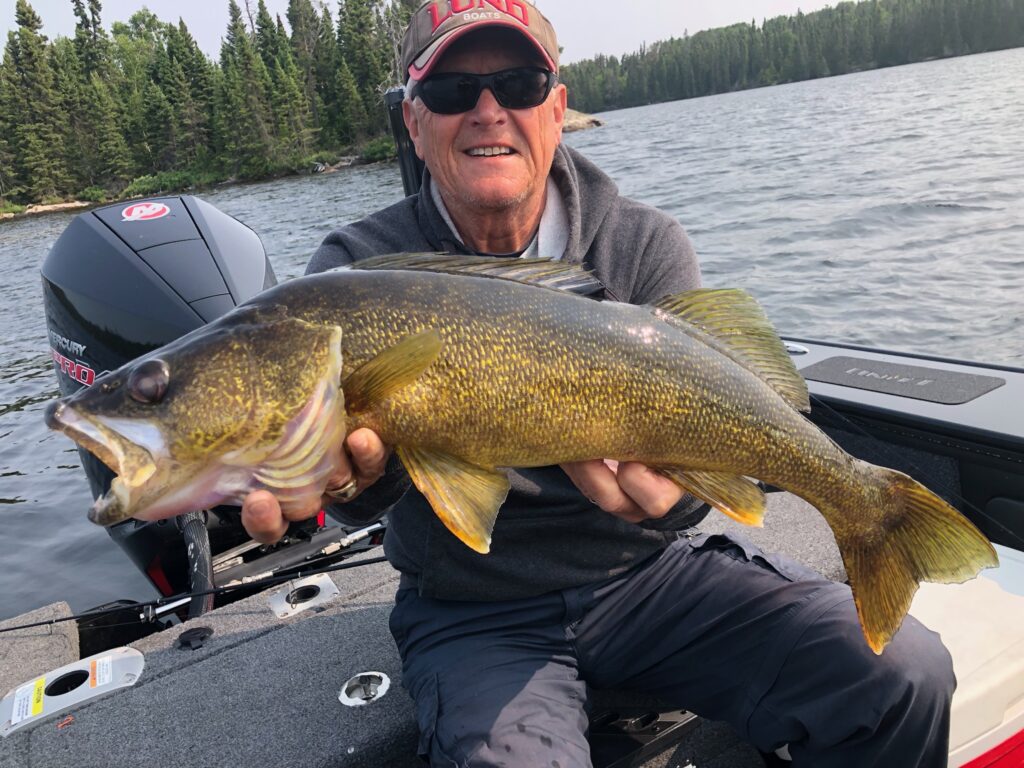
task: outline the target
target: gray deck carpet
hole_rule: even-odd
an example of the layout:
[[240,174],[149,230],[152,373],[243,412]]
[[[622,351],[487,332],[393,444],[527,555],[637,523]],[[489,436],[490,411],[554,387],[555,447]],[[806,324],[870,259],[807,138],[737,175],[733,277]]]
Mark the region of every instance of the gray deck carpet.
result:
[[[270,611],[266,594],[259,594],[133,644],[147,659],[140,682],[75,709],[73,722],[57,729],[56,718],[46,719],[0,742],[0,768],[39,768],[173,765],[179,767],[236,766],[278,768],[282,766],[410,767],[420,765],[415,756],[416,736],[411,704],[400,684],[400,664],[386,625],[398,576],[386,563],[331,574],[342,594],[319,613],[305,612],[281,621]],[[832,536],[818,514],[791,496],[772,493],[764,530],[742,530],[764,548],[788,553],[833,578],[842,575]],[[647,766],[759,768],[762,764],[756,753],[721,724],[703,723],[679,748],[648,761]],[[392,677],[392,688],[382,699],[360,709],[342,706],[337,697],[344,682],[357,672],[380,671]],[[181,650],[174,646],[178,635],[195,624],[211,627],[215,634],[199,650]],[[703,525],[713,531],[739,527],[717,514]]]

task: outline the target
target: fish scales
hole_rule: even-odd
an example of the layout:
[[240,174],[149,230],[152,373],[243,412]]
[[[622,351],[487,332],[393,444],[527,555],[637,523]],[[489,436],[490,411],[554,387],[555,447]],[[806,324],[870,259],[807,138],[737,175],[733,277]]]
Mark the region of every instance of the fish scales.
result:
[[[708,431],[717,409],[749,410],[749,424],[757,424],[756,410],[773,407],[792,412],[771,389],[753,375],[733,365],[716,365],[701,343],[664,325],[643,308],[599,303],[586,299],[483,278],[467,278],[453,283],[449,276],[417,273],[377,273],[369,271],[325,275],[323,300],[279,297],[308,322],[330,322],[342,315],[344,376],[405,337],[432,327],[439,331],[445,346],[439,362],[374,413],[357,418],[354,426],[373,426],[383,437],[439,446],[454,445],[495,466],[536,466],[595,457],[594,451],[616,446],[616,458],[678,464],[724,466],[727,450],[719,437]],[[751,470],[758,454],[751,450]],[[683,370],[692,378],[682,381]]]

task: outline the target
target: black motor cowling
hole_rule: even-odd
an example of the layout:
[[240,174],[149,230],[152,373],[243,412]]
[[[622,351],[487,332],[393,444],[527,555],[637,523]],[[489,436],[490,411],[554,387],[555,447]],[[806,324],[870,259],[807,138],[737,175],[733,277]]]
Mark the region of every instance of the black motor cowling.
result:
[[[91,384],[98,377],[211,321],[277,282],[260,239],[250,228],[198,198],[182,195],[106,206],[77,216],[55,243],[41,267],[44,305],[52,356],[63,396]],[[172,594],[189,588],[190,582],[182,537],[174,525],[129,520],[108,528],[108,532],[163,594]],[[207,516],[207,525],[217,551],[246,540],[235,509],[219,507]],[[114,474],[90,453],[78,449],[94,498],[106,493]]]

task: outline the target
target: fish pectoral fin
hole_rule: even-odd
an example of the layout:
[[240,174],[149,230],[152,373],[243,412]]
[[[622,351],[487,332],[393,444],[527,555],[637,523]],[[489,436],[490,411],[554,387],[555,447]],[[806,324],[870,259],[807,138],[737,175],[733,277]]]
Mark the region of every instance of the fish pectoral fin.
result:
[[386,399],[399,389],[414,382],[439,356],[443,345],[439,332],[435,329],[429,329],[407,337],[394,346],[384,351],[362,365],[350,375],[343,385],[348,410],[351,414],[361,412]]
[[794,408],[805,413],[810,411],[809,395],[806,383],[792,361],[784,345],[756,300],[743,289],[696,289],[667,297],[653,306],[663,314],[662,319],[677,326],[680,319],[713,339],[712,347],[729,357],[766,382]]
[[765,495],[761,488],[743,476],[721,472],[696,471],[672,468],[663,468],[659,470],[682,488],[728,516],[743,524],[755,527],[762,527],[765,509]]
[[451,532],[474,551],[485,555],[489,550],[492,531],[498,511],[506,497],[510,486],[508,478],[497,470],[477,466],[445,453],[398,445],[396,450],[417,489],[425,496],[440,519]]

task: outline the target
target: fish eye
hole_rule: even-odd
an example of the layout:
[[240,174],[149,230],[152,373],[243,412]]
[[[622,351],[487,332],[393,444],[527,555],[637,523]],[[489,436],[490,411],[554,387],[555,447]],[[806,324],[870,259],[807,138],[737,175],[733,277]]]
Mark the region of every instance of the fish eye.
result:
[[127,383],[128,393],[132,399],[143,404],[157,404],[162,400],[166,393],[169,380],[169,369],[165,361],[158,359],[152,359],[142,363],[133,370],[129,376]]

